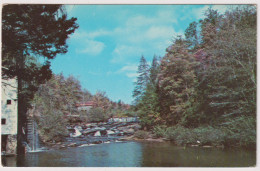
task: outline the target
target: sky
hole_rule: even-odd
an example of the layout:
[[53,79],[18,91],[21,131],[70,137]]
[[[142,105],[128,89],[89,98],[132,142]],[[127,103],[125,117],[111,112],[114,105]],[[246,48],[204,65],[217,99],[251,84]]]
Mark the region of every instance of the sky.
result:
[[63,73],[66,76],[72,75],[80,81],[82,88],[87,90],[94,94],[98,91],[102,91],[106,92],[107,97],[116,102],[121,100],[125,103],[131,104],[133,100],[132,95],[135,86],[134,83],[137,77],[137,69],[142,54],[150,64],[154,55],[162,57],[165,55],[167,47],[171,45],[174,38],[178,35],[184,35],[184,32],[191,22],[198,21],[204,17],[204,12],[210,7],[217,10],[222,13],[231,6],[223,5],[66,5],[65,7],[69,18],[76,17],[79,28],[70,37],[67,41],[68,47],[68,52],[62,55],[58,55],[55,59],[51,61],[51,68],[55,74]]

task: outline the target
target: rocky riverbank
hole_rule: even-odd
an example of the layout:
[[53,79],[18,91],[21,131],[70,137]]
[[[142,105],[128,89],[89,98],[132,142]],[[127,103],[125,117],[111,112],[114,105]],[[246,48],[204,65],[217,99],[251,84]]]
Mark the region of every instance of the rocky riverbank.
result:
[[62,142],[49,142],[45,143],[46,148],[49,149],[60,149],[64,148],[75,147],[90,146],[98,144],[105,143],[120,142],[130,140],[135,140],[134,135],[134,133],[140,130],[141,126],[136,122],[104,122],[100,123],[96,123],[80,124],[71,125],[67,127],[68,131],[70,132],[69,137],[65,137]]

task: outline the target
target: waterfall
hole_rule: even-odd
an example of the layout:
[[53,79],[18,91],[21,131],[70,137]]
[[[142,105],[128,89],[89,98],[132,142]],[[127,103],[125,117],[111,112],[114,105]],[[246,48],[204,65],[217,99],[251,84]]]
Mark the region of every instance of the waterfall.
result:
[[40,145],[38,130],[37,122],[32,119],[28,119],[27,126],[27,132],[28,130],[27,134],[28,146],[30,147],[29,149],[30,151],[28,152],[36,152],[41,150]]

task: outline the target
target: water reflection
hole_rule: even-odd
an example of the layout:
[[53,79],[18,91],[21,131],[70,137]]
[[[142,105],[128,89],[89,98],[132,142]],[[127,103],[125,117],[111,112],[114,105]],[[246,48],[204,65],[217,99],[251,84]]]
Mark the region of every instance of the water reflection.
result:
[[256,162],[256,151],[232,150],[225,150],[213,148],[190,147],[184,148],[175,146],[170,143],[150,143],[128,142],[124,143],[119,143],[101,144],[94,146],[77,147],[59,150],[52,150],[43,152],[31,153],[15,157],[2,157],[2,164],[5,166],[42,167],[206,167],[224,167],[255,166]]
[[[170,143],[159,143],[155,145],[151,143],[146,143],[142,146],[144,147],[143,152],[143,166],[152,167],[239,167],[256,166],[256,153],[253,151],[248,151],[236,149],[222,149],[212,148],[190,147],[179,147],[175,146]],[[152,156],[152,158],[148,156]]]

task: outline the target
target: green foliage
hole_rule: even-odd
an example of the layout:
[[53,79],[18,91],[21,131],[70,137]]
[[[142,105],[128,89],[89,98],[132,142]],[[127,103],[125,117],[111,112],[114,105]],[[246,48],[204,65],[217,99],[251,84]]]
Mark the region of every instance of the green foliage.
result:
[[[39,85],[51,78],[50,59],[55,58],[57,54],[63,54],[67,52],[67,48],[66,39],[79,27],[76,23],[76,18],[68,19],[61,5],[53,5],[7,4],[2,7],[2,64],[3,68],[2,73],[2,79],[12,78],[16,77],[18,81],[18,140],[24,139],[23,135],[23,127],[26,127],[26,113],[30,107],[30,103]],[[18,141],[18,153],[23,153],[22,141]],[[32,56],[38,59],[42,58],[41,63],[37,63],[29,58]]]
[[41,138],[45,141],[51,141],[53,140],[57,142],[57,141],[61,141],[63,137],[68,135],[68,131],[65,126],[66,124],[67,126],[67,121],[64,117],[63,113],[62,113],[59,111],[50,109],[46,111],[45,115],[43,115],[39,118],[38,123],[39,121],[39,134]]
[[75,109],[74,104],[80,100],[81,96],[81,88],[78,80],[71,76],[66,78],[61,74],[59,75],[55,75],[46,83],[41,85],[34,98],[33,103],[34,108],[32,112],[36,118],[39,124],[39,128],[41,133],[42,138],[46,141],[53,139],[61,139],[67,132],[66,125],[68,125],[68,121],[65,117],[65,115],[73,114],[77,114],[79,112]]
[[166,137],[167,126],[165,125],[156,125],[154,126],[152,131],[155,137],[159,138]]
[[242,146],[255,148],[256,144],[256,121],[254,117],[240,116],[242,117],[236,117],[238,118],[228,120],[227,122],[222,124],[222,127],[221,127],[225,134],[226,135],[225,144],[227,146],[233,145]]
[[[152,129],[155,136],[167,138],[180,145],[192,144],[209,145],[239,146],[250,147],[255,147],[256,143],[256,34],[256,7],[252,5],[245,5],[232,10],[227,11],[224,15],[220,15],[217,10],[209,9],[205,12],[205,18],[198,23],[193,21],[185,31],[185,40],[178,36],[174,42],[167,50],[167,52],[161,61],[160,68],[156,78],[158,79],[157,86],[153,87],[154,84],[147,84],[146,89],[143,93],[143,97],[137,107],[139,109],[141,124]],[[155,120],[163,121],[159,124]]]
[[163,58],[161,62],[160,70],[159,87],[159,98],[160,100],[161,114],[165,121],[166,120],[168,125],[173,125],[179,123],[185,117],[190,114],[187,112],[192,109],[194,100],[195,88],[197,85],[197,80],[194,69],[195,63],[193,58],[186,48],[183,38],[178,38],[173,45],[168,48],[168,52]]
[[141,130],[140,130],[136,132],[135,132],[134,136],[137,138],[141,139],[145,139],[149,138],[149,132]]
[[143,55],[140,60],[140,64],[139,64],[137,73],[138,73],[137,81],[135,83],[135,87],[133,92],[133,96],[135,99],[135,103],[138,104],[138,103],[142,97],[144,93],[149,80],[149,66],[146,61],[146,60]]
[[195,135],[197,140],[199,140],[201,145],[222,145],[224,142],[225,138],[225,134],[218,128],[214,128],[210,126],[206,126],[208,127],[199,127],[193,130],[193,134]]
[[99,108],[91,108],[87,114],[88,116],[88,122],[102,122],[108,119],[108,117],[102,108],[98,107]]
[[222,131],[222,130],[214,128],[209,126],[205,127],[191,128],[192,129],[181,126],[168,127],[164,126],[156,126],[153,131],[157,137],[163,137],[175,142],[176,144],[181,145],[191,145],[189,144],[196,145],[194,144],[203,145],[220,145],[224,144],[224,143],[226,136]]
[[[149,68],[148,70],[146,65],[146,69],[142,75],[145,75],[145,84],[143,84],[142,92],[139,97],[138,95],[138,100],[135,101],[137,110],[138,110],[138,115],[140,118],[141,124],[144,129],[151,129],[151,127],[158,123],[162,122],[159,112],[158,95],[157,91],[158,89],[158,82],[159,64],[158,60],[156,56],[154,56],[150,70]],[[142,57],[140,62],[140,66],[143,66],[144,61],[145,61],[143,57]],[[137,77],[140,78],[142,77]]]

